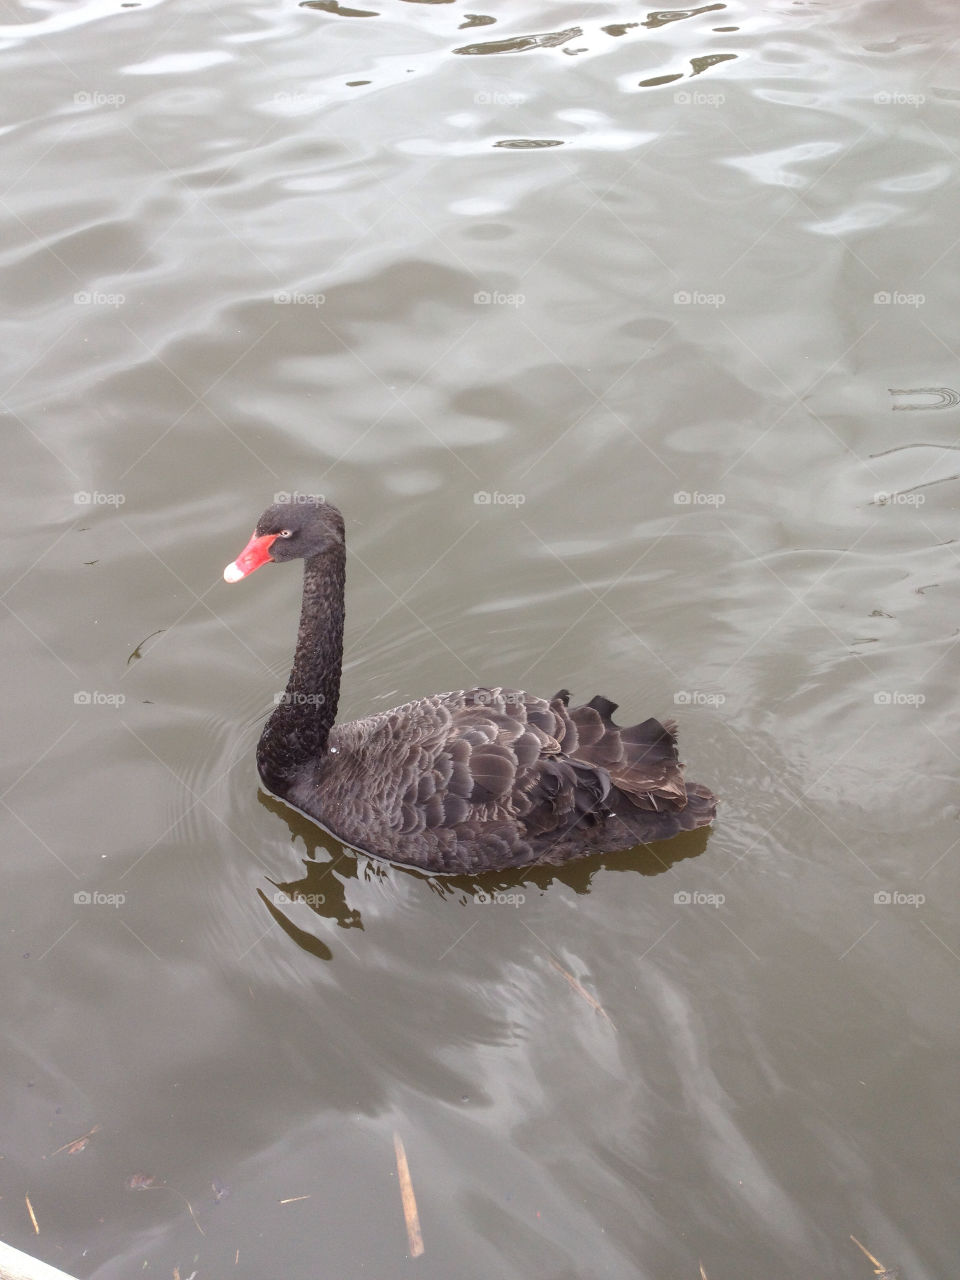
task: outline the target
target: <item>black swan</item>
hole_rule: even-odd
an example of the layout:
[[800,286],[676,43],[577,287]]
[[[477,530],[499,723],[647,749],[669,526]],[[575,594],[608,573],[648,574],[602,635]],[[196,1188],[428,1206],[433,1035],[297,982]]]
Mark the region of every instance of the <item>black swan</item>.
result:
[[593,852],[622,850],[710,824],[715,815],[715,797],[704,785],[684,783],[673,722],[653,719],[625,728],[612,723],[616,704],[599,695],[584,705],[570,708],[566,689],[547,700],[516,690],[494,687],[436,694],[345,724],[334,724],[339,699],[344,615],[345,545],[343,517],[334,506],[319,500],[272,505],[263,513],[246,548],[224,571],[226,582],[237,582],[268,561],[305,560],[302,608],[295,656],[286,691],[264,727],[256,752],[260,776],[267,789],[351,846],[373,856],[430,873],[469,874],[541,862],[558,863]]

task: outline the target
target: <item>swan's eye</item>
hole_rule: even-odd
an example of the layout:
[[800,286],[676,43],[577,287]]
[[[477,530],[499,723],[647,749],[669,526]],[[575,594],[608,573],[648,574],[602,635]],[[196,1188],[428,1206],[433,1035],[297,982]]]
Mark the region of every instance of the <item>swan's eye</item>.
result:
[[292,536],[293,532],[292,530],[287,529],[279,532],[278,536],[284,538],[288,538]]

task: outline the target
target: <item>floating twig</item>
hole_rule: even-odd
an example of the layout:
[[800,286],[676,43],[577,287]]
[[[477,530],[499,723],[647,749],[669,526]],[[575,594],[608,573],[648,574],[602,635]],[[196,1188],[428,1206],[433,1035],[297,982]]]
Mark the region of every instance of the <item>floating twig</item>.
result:
[[615,1024],[601,1004],[592,996],[585,989],[574,976],[567,971],[552,957],[548,957],[553,966],[567,981],[576,992],[589,1003],[594,1010],[603,1016],[616,1031]]
[[394,1143],[402,1205],[407,1232],[410,1255],[414,1258],[423,1255],[424,1249],[417,1207],[404,1146],[399,1133],[394,1131]]
[[311,1198],[311,1194],[304,1195],[282,1199],[278,1203],[283,1205],[305,1200]]
[[40,1231],[37,1219],[28,1194],[25,1194],[25,1201],[33,1227],[36,1235],[40,1235]]
[[155,636],[163,633],[167,628],[161,628],[142,639],[130,654],[127,659],[126,665],[129,666],[132,661],[142,659],[142,655],[141,650],[143,646],[147,641]]
[[874,1266],[875,1270],[875,1275],[881,1280],[897,1280],[895,1272],[886,1268],[856,1237],[851,1234],[850,1239],[855,1243]]
[[100,1130],[102,1126],[98,1123],[87,1133],[79,1138],[65,1144],[50,1153],[51,1157],[60,1153],[66,1151],[70,1154],[74,1154],[83,1150],[89,1142],[90,1138]]

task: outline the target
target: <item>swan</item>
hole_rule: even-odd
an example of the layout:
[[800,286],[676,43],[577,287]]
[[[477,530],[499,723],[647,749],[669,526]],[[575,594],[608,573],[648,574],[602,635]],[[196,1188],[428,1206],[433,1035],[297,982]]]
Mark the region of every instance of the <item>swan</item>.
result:
[[343,517],[336,507],[320,498],[272,505],[262,514],[246,547],[223,571],[228,584],[242,580],[264,564],[304,560],[303,596],[295,656],[286,690],[265,725],[257,747],[257,766],[265,788],[345,843],[371,856],[432,874],[472,874],[538,863],[561,863],[594,852],[614,852],[711,824],[717,800],[705,785],[684,782],[673,721],[652,719],[624,728],[611,719],[617,705],[602,695],[573,708],[566,688],[547,699],[515,689],[493,686],[435,694],[347,723],[336,724],[341,677],[345,599],[345,537]]

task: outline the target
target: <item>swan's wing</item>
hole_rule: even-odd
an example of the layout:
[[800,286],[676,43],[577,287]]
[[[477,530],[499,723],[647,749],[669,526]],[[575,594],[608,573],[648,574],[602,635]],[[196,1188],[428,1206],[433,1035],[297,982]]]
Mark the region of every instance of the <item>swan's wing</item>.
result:
[[395,743],[404,742],[393,827],[402,836],[439,828],[456,828],[464,834],[510,824],[527,837],[563,831],[576,823],[590,824],[612,810],[611,791],[617,789],[615,800],[653,811],[683,807],[686,799],[672,728],[653,720],[623,730],[609,719],[615,704],[597,696],[590,704],[569,710],[566,690],[547,701],[519,691],[500,689],[476,689],[427,699],[390,713],[393,718],[403,714],[404,725],[395,722]]
[[407,750],[403,765],[404,781],[397,818],[401,835],[438,828],[491,827],[503,822],[516,823],[532,805],[531,788],[541,762],[560,756],[567,727],[566,709],[522,692],[497,688],[480,688],[424,699],[392,713],[407,712],[407,732],[412,722],[415,729],[412,742],[405,732]]
[[678,760],[675,722],[651,719],[628,727],[617,726],[611,718],[617,705],[599,695],[585,705],[572,709],[569,714],[576,728],[577,743],[570,753],[577,760],[597,765],[607,770],[613,785],[639,809],[658,811],[683,809],[687,801],[682,765]]

